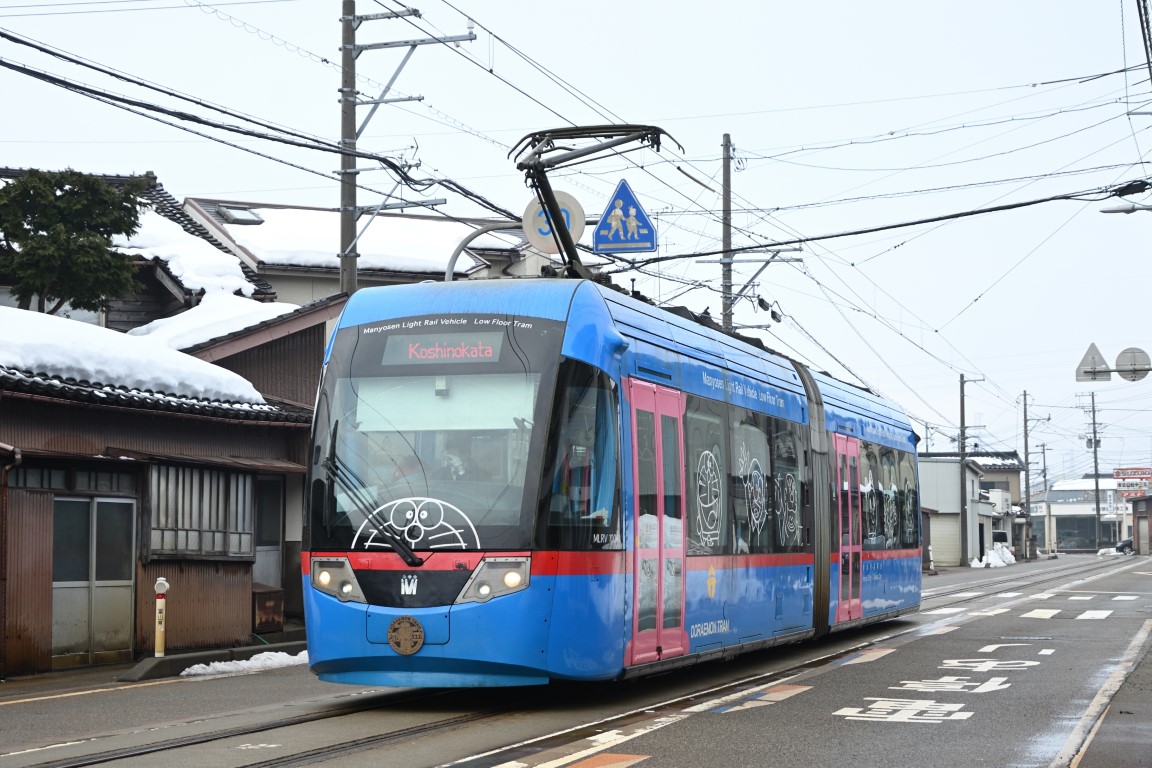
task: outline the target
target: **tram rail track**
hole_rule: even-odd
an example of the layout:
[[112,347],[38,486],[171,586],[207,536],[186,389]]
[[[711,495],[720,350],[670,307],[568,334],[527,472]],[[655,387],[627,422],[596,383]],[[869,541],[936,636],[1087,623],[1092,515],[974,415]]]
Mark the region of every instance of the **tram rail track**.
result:
[[[354,715],[369,711],[403,706],[448,695],[450,691],[423,691],[415,695],[388,695],[364,697],[353,703],[343,702],[319,712],[283,717],[243,726],[236,726],[195,734],[38,763],[34,768],[77,768],[106,764],[121,760],[161,755],[168,752],[225,741],[237,738]],[[360,749],[368,749],[402,739],[425,736],[497,716],[508,711],[508,706],[458,715],[440,720],[358,739],[355,743],[361,745]],[[349,742],[252,765],[303,765],[315,763],[319,755],[327,758],[359,751]],[[387,703],[381,703],[380,698],[388,698]]]
[[[79,768],[145,759],[151,764],[180,763],[175,757],[180,750],[226,743],[231,740],[375,711],[402,710],[420,702],[470,711],[380,733],[369,734],[263,760],[235,763],[246,768],[290,768],[315,764],[416,739],[434,739],[458,728],[479,726],[494,728],[501,718],[559,706],[573,708],[602,698],[604,687],[585,684],[563,686],[559,695],[553,686],[516,690],[513,703],[482,707],[458,699],[472,694],[455,690],[422,691],[416,695],[379,694],[362,696],[354,703],[345,702],[318,712],[277,718],[249,725],[231,727],[25,765],[37,768]],[[703,700],[716,699],[818,670],[873,644],[893,637],[889,633],[815,656],[803,653],[796,662],[719,682],[705,673],[702,688],[649,701],[642,692],[636,704],[616,713],[579,722],[518,742],[503,745],[465,761],[462,765],[489,765],[492,758],[531,754],[601,729],[620,728],[657,718]],[[646,685],[661,688],[659,676],[639,681],[640,691]],[[878,624],[861,631],[874,631]]]
[[998,573],[985,580],[967,582],[922,592],[921,601],[922,610],[929,601],[939,601],[958,596],[964,596],[947,604],[954,605],[984,599],[998,589],[1009,588],[1016,590],[1043,589],[1045,585],[1066,581],[1070,577],[1103,573],[1118,566],[1134,565],[1126,558],[1096,558],[1086,561],[1074,561],[1067,564],[1047,568],[1042,572],[1031,574],[1010,568],[1003,574]]
[[[416,710],[427,714],[429,720],[377,733],[360,731],[353,739],[336,738],[332,743],[248,762],[245,757],[264,757],[253,752],[230,764],[247,768],[288,768],[315,764],[417,740],[434,740],[458,728],[499,728],[500,718],[564,706],[578,708],[584,695],[588,702],[603,694],[603,687],[566,687],[558,694],[554,685],[536,689],[517,689],[515,696],[493,698],[491,690],[484,695],[459,690],[371,691],[322,705],[322,709],[302,714],[270,717],[263,721],[33,763],[21,763],[36,768],[70,768],[114,764],[179,764],[178,752],[196,747],[227,746],[227,742],[265,733],[369,713],[410,712]],[[677,712],[702,701],[738,695],[741,691],[815,673],[849,655],[915,631],[879,632],[885,625],[878,625],[851,632],[828,645],[790,646],[799,651],[795,657],[758,669],[754,655],[746,658],[747,667],[733,678],[722,682],[702,668],[699,688],[672,696],[659,685],[659,677],[641,682],[651,687],[625,704],[620,712],[595,718],[576,718],[568,728],[554,728],[534,737],[500,746],[465,761],[462,765],[485,765],[547,749],[598,730],[622,728]],[[998,590],[1043,590],[1134,564],[1126,558],[1074,560],[1033,573],[1011,567],[984,579],[943,587],[925,594],[921,605],[929,609],[987,599]],[[110,736],[102,735],[76,741],[94,746]],[[75,743],[60,746],[76,748]]]

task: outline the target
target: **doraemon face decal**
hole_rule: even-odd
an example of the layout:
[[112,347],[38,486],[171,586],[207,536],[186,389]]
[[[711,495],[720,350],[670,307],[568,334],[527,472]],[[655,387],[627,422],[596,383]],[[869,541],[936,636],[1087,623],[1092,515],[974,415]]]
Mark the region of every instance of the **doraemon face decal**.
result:
[[776,508],[778,516],[778,528],[779,540],[781,544],[790,545],[800,543],[800,531],[798,509],[798,498],[795,475],[788,474],[775,479],[776,503]]
[[739,474],[744,487],[746,501],[748,506],[749,524],[752,532],[757,535],[762,531],[768,516],[768,505],[767,482],[763,469],[758,459],[750,458],[746,444],[741,444]]
[[424,497],[413,497],[392,501],[374,510],[360,526],[353,540],[352,548],[370,550],[379,548],[392,549],[390,539],[394,536],[402,536],[404,541],[413,549],[451,549],[455,550],[478,549],[480,545],[475,527],[464,512],[446,501]]
[[720,466],[715,454],[710,451],[702,451],[697,461],[696,516],[696,530],[700,543],[709,547],[717,545],[720,537],[720,525],[722,517],[722,483]]

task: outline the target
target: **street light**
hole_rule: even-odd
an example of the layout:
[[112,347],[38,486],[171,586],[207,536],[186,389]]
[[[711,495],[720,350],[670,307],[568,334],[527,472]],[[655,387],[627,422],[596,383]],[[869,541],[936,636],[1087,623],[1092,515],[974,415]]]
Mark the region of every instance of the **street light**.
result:
[[1125,204],[1099,210],[1103,213],[1122,213],[1126,214],[1138,211],[1148,211],[1152,210],[1152,205],[1129,202]]

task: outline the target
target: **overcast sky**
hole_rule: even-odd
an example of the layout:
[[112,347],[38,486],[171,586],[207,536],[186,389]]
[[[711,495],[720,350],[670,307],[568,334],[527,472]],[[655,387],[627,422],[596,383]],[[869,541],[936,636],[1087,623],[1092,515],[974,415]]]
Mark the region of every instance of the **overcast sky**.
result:
[[[423,98],[381,107],[362,132],[358,149],[420,164],[413,176],[452,179],[501,208],[520,215],[531,198],[508,153],[524,134],[551,127],[625,122],[658,125],[672,137],[659,153],[647,149],[554,172],[553,186],[577,197],[589,217],[599,217],[620,179],[627,180],[659,234],[658,256],[685,256],[614,278],[652,297],[720,315],[720,266],[712,261],[721,242],[721,142],[728,132],[736,149],[731,182],[735,247],[804,240],[800,260],[768,266],[748,292],[776,303],[785,321],[761,333],[768,345],[894,398],[918,421],[932,451],[954,450],[960,417],[960,375],[967,377],[966,422],[982,449],[1024,451],[1022,402],[1027,390],[1031,422],[1029,441],[1038,484],[1044,443],[1050,480],[1091,471],[1089,393],[1095,391],[1101,467],[1152,466],[1152,382],[1076,383],[1075,368],[1091,342],[1112,362],[1126,347],[1152,348],[1145,306],[1152,214],[1101,214],[1121,202],[1095,193],[1149,175],[1141,160],[1152,143],[1149,74],[1135,0],[822,3],[768,2],[560,4],[428,0],[417,18],[364,22],[357,33],[360,44],[467,34],[472,15],[475,41],[417,48],[389,95]],[[333,142],[339,138],[339,2],[300,0],[206,3],[188,0],[52,3],[0,0],[0,31],[301,134]],[[5,165],[120,174],[153,171],[171,194],[336,207],[338,156],[193,124],[182,116],[134,114],[9,69],[0,69],[5,114],[0,130]],[[95,72],[0,37],[0,60],[99,89],[267,134],[272,130]],[[364,97],[377,97],[403,59],[403,48],[364,51],[356,64]],[[450,189],[433,187],[405,198],[444,198],[446,215],[493,215]],[[749,301],[739,303],[735,322],[759,326],[770,319]],[[371,190],[390,192],[396,180],[378,170],[358,177]],[[359,14],[397,10],[396,2],[357,0]],[[969,217],[963,213],[1060,197],[1074,197]],[[757,264],[736,264],[735,288],[751,280]],[[379,203],[380,196],[364,188],[359,204]],[[825,236],[888,226],[867,235]],[[1152,205],[1152,195],[1138,194],[1127,199]],[[144,115],[206,134],[195,135]]]

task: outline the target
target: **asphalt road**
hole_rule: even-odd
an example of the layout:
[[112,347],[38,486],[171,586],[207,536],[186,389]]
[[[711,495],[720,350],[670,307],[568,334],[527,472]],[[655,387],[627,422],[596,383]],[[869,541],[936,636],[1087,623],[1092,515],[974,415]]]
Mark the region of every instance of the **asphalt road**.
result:
[[[814,643],[785,647],[642,681],[606,685],[448,692],[370,689],[320,683],[302,666],[244,675],[123,682],[133,667],[106,668],[14,679],[0,685],[0,768],[77,764],[83,754],[121,755],[102,764],[122,766],[368,765],[441,766],[643,766],[647,768],[698,768],[702,765],[852,766],[920,766],[957,763],[969,766],[1152,766],[1148,728],[1152,722],[1152,664],[1145,655],[1152,630],[1152,559],[1135,557],[1064,556],[996,569],[952,569],[924,578],[924,611],[914,616]],[[118,751],[163,744],[168,751],[132,757]]]

